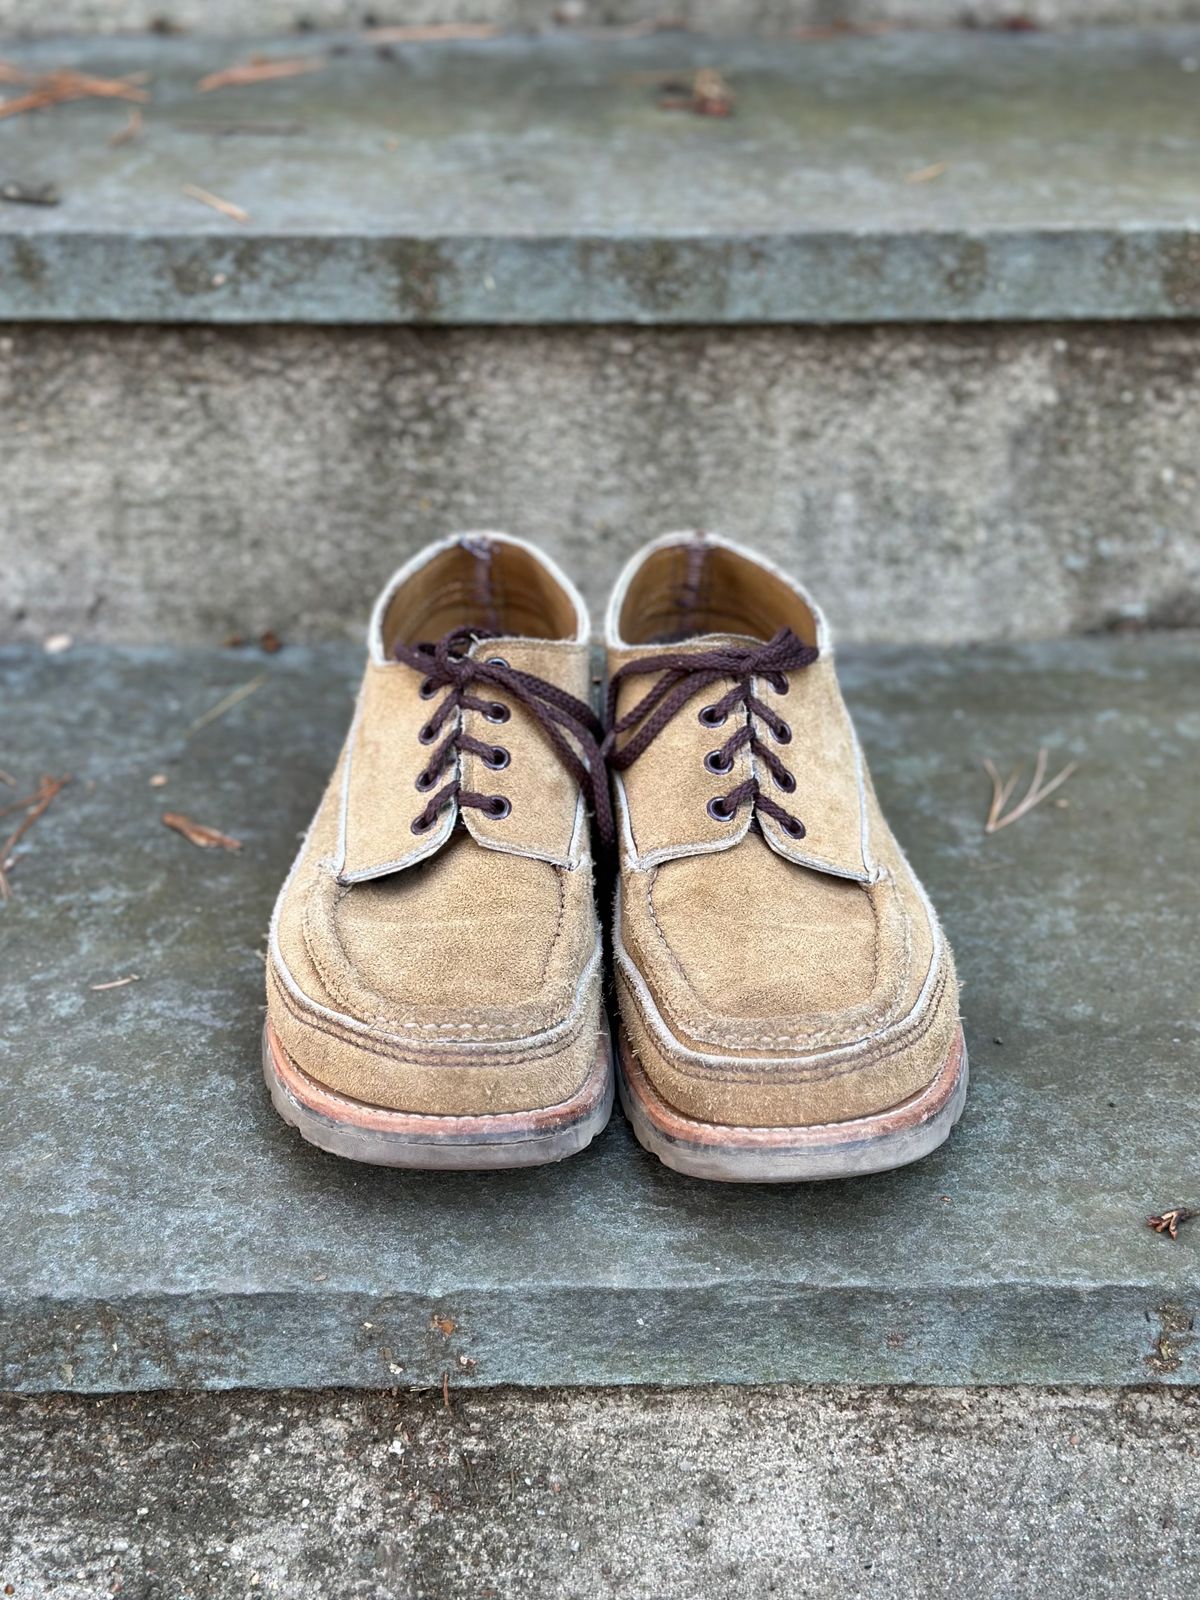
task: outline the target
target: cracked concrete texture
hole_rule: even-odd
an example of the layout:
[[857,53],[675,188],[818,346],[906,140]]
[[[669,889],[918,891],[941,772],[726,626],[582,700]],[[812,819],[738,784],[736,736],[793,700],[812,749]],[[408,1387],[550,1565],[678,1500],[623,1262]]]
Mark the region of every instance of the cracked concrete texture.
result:
[[297,28],[484,21],[507,27],[628,24],[669,15],[696,27],[723,30],[885,22],[934,26],[1001,23],[1017,13],[1043,27],[1106,21],[1149,23],[1200,18],[1198,0],[1027,0],[1018,8],[1009,0],[671,0],[500,0],[248,0],[64,0],[50,9],[42,0],[0,0],[0,31],[43,33],[70,31],[133,31],[166,24],[182,30],[237,34]]
[[0,1586],[16,1600],[188,1597],[339,1595],[401,1600],[620,1596],[622,1600],[768,1595],[893,1600],[897,1595],[1012,1600],[1027,1596],[1176,1600],[1200,1579],[1194,1529],[1200,1513],[1196,1391],[715,1387],[688,1391],[496,1391],[441,1395],[317,1392],[0,1399]]
[[1200,558],[1195,441],[1200,418],[1200,323],[1149,325],[680,329],[213,328],[13,325],[0,330],[0,548],[7,580],[0,602],[0,638],[39,638],[58,629],[99,641],[215,642],[231,631],[312,638],[358,635],[368,598],[390,570],[419,544],[459,527],[504,526],[539,540],[574,572],[598,609],[621,562],[650,533],[699,523],[745,537],[796,569],[826,604],[843,638],[932,642],[1048,635],[1130,621],[1169,626],[1200,623]]

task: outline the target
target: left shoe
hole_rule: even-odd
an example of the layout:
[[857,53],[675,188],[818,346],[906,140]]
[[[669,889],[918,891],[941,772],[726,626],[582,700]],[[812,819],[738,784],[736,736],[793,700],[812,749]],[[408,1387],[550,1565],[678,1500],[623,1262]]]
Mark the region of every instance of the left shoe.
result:
[[837,682],[829,631],[819,609],[793,580],[749,551],[711,535],[681,534],[663,537],[636,556],[618,581],[608,613],[609,735],[620,865],[612,941],[621,1019],[618,1086],[640,1143],[678,1171],[727,1182],[837,1178],[898,1167],[925,1155],[946,1140],[965,1103],[967,1068],[953,959],[935,913],[883,817]]
[[367,665],[353,725],[316,817],[276,906],[268,958],[264,1071],[276,1108],[306,1139],[328,1151],[365,1162],[425,1169],[499,1169],[557,1161],[584,1148],[609,1119],[613,1088],[608,1032],[602,1004],[602,949],[593,893],[588,801],[595,800],[602,838],[610,835],[608,796],[590,697],[590,626],[582,598],[561,572],[530,544],[498,533],[463,534],[425,549],[394,576],[377,601],[369,632]]

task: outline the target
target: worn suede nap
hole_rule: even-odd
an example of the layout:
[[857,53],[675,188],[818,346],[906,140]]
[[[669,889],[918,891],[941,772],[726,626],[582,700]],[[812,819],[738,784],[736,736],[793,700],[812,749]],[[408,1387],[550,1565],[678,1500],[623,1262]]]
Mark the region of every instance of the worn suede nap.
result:
[[[629,827],[623,842],[614,943],[618,997],[625,1034],[657,1094],[683,1115],[732,1127],[804,1127],[870,1117],[918,1095],[936,1079],[950,1053],[959,1023],[954,961],[925,898],[882,816],[838,687],[827,627],[816,608],[787,578],[728,543],[682,535],[659,543],[632,564],[615,592],[608,625],[610,670],[657,649],[706,650],[729,635],[689,631],[736,622],[746,636],[764,640],[784,625],[822,649],[816,664],[791,674],[786,694],[756,681],[755,693],[789,722],[793,738],[776,748],[798,785],[782,802],[805,822],[806,836],[796,842],[772,819],[746,805],[733,823],[712,823],[704,809],[714,790],[691,707],[623,775]],[[700,699],[712,703],[734,683],[710,685]],[[741,774],[717,781],[730,789]]]

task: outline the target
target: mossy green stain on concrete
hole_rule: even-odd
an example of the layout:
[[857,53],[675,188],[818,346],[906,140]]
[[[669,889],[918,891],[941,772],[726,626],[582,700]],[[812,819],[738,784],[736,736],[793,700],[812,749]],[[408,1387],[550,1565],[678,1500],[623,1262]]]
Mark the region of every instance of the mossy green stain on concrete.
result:
[[[1200,775],[1200,642],[1186,635],[951,650],[845,652],[841,670],[886,810],[944,916],[962,971],[974,1086],[964,1121],[942,1152],[902,1172],[821,1187],[735,1188],[681,1180],[637,1149],[620,1117],[583,1157],[526,1174],[432,1177],[355,1167],[307,1148],[271,1113],[259,1076],[264,931],[271,904],[337,753],[361,663],[357,648],[289,646],[272,659],[234,651],[8,651],[0,654],[0,763],[20,781],[69,770],[75,779],[21,844],[1,922],[0,1044],[7,1105],[0,1132],[9,1246],[0,1261],[0,1386],[15,1389],[429,1384],[564,1383],[755,1381],[1196,1383],[1198,1347],[1178,1327],[1200,1309],[1200,1235],[1163,1240],[1143,1220],[1195,1186],[1197,834],[1193,801]],[[989,792],[980,761],[1029,765],[1043,742],[1053,765],[1081,763],[1056,799],[990,840],[981,833]],[[240,838],[241,852],[200,851],[160,823],[171,808]],[[226,693],[263,673],[266,680],[235,708],[189,737],[187,729]],[[1165,1330],[1170,1347],[1161,1373],[1146,1364]],[[138,982],[99,992],[90,987],[136,971]]]

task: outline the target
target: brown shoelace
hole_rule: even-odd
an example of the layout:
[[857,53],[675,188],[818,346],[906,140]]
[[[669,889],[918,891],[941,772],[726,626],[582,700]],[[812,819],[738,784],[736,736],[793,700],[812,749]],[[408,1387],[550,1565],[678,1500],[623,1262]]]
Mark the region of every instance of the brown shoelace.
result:
[[[512,668],[501,656],[477,657],[466,654],[475,641],[496,636],[485,630],[459,627],[435,642],[395,643],[395,659],[423,674],[421,698],[431,699],[443,688],[449,691],[418,733],[422,744],[432,745],[447,731],[415,782],[420,793],[435,791],[412,824],[413,833],[426,833],[446,806],[456,801],[460,809],[473,808],[496,820],[508,817],[512,808],[508,796],[462,789],[458,756],[470,750],[490,769],[498,772],[510,765],[510,753],[503,745],[486,743],[466,733],[460,711],[478,711],[487,722],[499,725],[509,721],[511,709],[500,701],[471,692],[473,687],[504,691],[532,715],[591,803],[599,835],[606,847],[613,843],[612,816],[605,765],[600,746],[603,728],[590,707],[564,690],[532,674]],[[450,765],[453,775],[439,788],[435,788]]]
[[[789,689],[788,673],[812,665],[820,652],[783,627],[767,643],[759,645],[727,646],[689,653],[662,653],[634,660],[616,671],[609,683],[607,711],[609,730],[603,747],[610,766],[618,772],[629,767],[703,686],[733,677],[735,684],[719,700],[702,708],[698,718],[705,727],[719,729],[739,707],[747,713],[740,726],[723,744],[708,753],[703,764],[709,772],[720,775],[731,772],[737,752],[747,746],[769,771],[775,784],[785,793],[794,793],[797,781],[775,752],[757,736],[751,716],[765,723],[776,742],[784,746],[793,738],[789,723],[754,694],[753,679],[764,678],[781,695]],[[753,775],[707,805],[713,821],[728,823],[747,801],[775,819],[793,839],[805,837],[804,824],[764,791]],[[628,713],[616,719],[618,689],[627,678],[659,674],[658,681]],[[618,749],[617,740],[628,732],[632,735]]]

